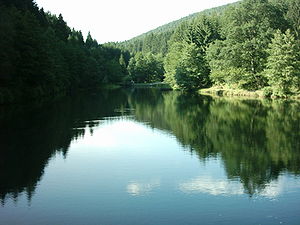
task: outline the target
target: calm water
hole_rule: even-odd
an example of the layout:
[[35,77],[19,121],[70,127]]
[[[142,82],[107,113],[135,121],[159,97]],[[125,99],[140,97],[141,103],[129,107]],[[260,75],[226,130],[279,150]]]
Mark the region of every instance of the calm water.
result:
[[201,96],[185,95],[175,92],[162,92],[155,90],[132,90],[130,91],[113,91],[61,100],[57,102],[31,106],[19,106],[0,108],[0,201],[0,225],[11,225],[156,225],[226,224],[230,225],[281,224],[300,224],[300,104],[290,102],[219,99]]

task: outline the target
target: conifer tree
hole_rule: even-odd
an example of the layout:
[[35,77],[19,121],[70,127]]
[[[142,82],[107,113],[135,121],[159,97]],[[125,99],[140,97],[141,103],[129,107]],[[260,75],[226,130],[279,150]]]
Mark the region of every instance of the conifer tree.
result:
[[66,42],[71,32],[69,27],[68,27],[66,22],[64,20],[62,15],[60,13],[59,16],[57,20],[55,21],[54,25],[54,29],[56,34],[59,39]]
[[97,41],[93,39],[90,32],[89,31],[85,42],[86,46],[88,49],[92,49],[92,48],[94,49],[98,47],[98,45]]

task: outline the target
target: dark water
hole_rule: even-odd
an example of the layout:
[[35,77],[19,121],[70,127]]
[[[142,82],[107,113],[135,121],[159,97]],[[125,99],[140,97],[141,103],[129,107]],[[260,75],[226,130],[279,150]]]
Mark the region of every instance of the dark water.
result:
[[155,90],[133,90],[129,91],[114,91],[82,96],[71,99],[63,99],[53,103],[30,106],[19,106],[0,108],[0,201],[0,225],[82,225],[99,224],[107,225],[214,224],[254,224],[300,224],[300,104],[291,102],[224,99],[217,99],[201,96],[185,95],[175,92],[162,92]]

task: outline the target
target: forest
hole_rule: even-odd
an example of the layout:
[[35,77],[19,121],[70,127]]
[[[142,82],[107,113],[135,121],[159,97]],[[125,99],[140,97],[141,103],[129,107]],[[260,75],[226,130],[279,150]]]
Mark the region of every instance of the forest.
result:
[[137,83],[166,82],[173,88],[186,91],[197,91],[204,88],[218,87],[251,91],[261,91],[265,97],[286,97],[292,95],[300,95],[300,46],[299,42],[300,30],[300,0],[244,0],[239,2],[193,14],[177,21],[172,22],[140,36],[124,42],[99,44],[89,33],[85,39],[81,32],[69,27],[61,14],[57,16],[45,11],[37,6],[33,0],[0,0],[0,49],[0,103],[69,94],[81,90],[103,87],[110,85],[127,85]]
[[89,33],[85,40],[81,32],[70,28],[64,20],[62,15],[56,16],[39,9],[35,3],[31,0],[0,0],[0,46],[1,50],[0,55],[0,103],[34,99],[68,94],[81,90],[99,87],[111,84],[122,84],[127,74],[126,65],[129,59],[129,52],[118,49],[111,45],[99,45]]
[[[300,56],[299,52],[300,12],[300,0],[244,0],[236,3],[201,12],[171,23],[133,39],[119,44],[120,48],[128,50],[135,55],[129,62],[130,69],[129,74],[136,75],[134,68],[138,69],[147,64],[142,62],[141,55],[152,54],[162,61],[164,71],[163,78],[172,88],[190,91],[211,87],[226,87],[232,89],[240,89],[250,91],[260,90],[265,97],[286,97],[290,95],[299,95],[300,87]],[[147,66],[146,66],[143,74],[147,75]],[[157,80],[162,79],[158,75]]]

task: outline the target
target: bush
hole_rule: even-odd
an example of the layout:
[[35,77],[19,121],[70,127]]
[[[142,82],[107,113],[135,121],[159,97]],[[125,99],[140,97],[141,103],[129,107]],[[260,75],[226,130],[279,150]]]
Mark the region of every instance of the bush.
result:
[[263,97],[270,98],[273,94],[273,89],[270,87],[266,87],[264,88],[263,89]]

